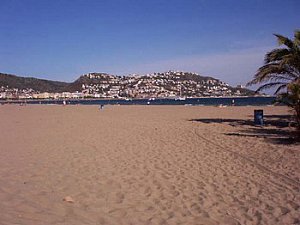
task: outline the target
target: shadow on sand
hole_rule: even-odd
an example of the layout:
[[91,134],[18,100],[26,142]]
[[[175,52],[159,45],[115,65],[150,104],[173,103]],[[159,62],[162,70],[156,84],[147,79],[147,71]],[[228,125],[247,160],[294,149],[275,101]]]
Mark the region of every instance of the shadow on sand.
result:
[[225,135],[232,136],[254,137],[259,138],[264,138],[265,141],[277,144],[293,144],[298,143],[294,137],[293,128],[289,128],[293,125],[290,123],[292,116],[290,115],[264,115],[264,126],[258,126],[254,124],[253,116],[249,116],[249,119],[231,119],[211,118],[195,119],[189,120],[195,122],[208,123],[206,124],[212,123],[227,124],[231,126],[241,128],[236,132],[228,133],[224,133]]

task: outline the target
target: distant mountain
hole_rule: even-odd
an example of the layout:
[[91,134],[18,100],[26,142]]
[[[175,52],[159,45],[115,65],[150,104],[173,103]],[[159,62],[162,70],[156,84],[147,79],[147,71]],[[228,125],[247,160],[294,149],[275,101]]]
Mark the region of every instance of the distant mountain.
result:
[[0,73],[0,87],[15,88],[20,90],[25,89],[32,89],[38,92],[61,92],[65,91],[68,87],[70,83],[55,81],[53,81],[41,79],[29,77],[22,77],[14,75]]
[[153,97],[164,98],[180,96],[188,97],[219,96],[246,96],[253,95],[256,93],[250,89],[232,87],[226,83],[212,77],[205,76],[201,76],[198,74],[189,72],[167,71],[167,72],[142,75],[116,76],[105,73],[90,73],[80,76],[78,79],[71,83],[24,77],[13,75],[0,73],[0,92],[16,89],[20,92],[24,89],[23,93],[38,93],[47,92],[51,93],[72,92],[82,93],[84,97],[92,97],[115,98],[125,97],[136,98],[144,98]]

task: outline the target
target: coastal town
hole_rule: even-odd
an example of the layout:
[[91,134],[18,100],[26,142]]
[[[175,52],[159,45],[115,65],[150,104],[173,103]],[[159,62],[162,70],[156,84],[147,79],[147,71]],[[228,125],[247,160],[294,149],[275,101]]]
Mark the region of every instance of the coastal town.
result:
[[172,0],[0,0],[0,225],[300,225],[300,0]]
[[226,83],[214,78],[201,76],[196,73],[176,71],[169,71],[161,73],[155,73],[143,75],[139,75],[135,74],[126,76],[117,76],[104,73],[90,73],[82,75],[74,82],[67,85],[63,91],[52,92],[37,90],[31,87],[21,88],[4,85],[0,86],[0,99],[55,99],[70,98],[74,99],[83,98],[126,98],[175,98],[198,97],[244,96],[253,95],[254,92],[246,89],[242,86],[232,87]]

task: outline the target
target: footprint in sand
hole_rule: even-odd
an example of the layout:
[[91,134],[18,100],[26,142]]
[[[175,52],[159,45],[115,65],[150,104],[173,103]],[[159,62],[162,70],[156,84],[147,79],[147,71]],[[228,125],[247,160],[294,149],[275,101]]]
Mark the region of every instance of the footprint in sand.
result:
[[150,197],[152,194],[152,189],[149,187],[147,187],[144,191],[144,193],[146,197]]
[[114,200],[114,202],[119,204],[122,203],[125,197],[123,193],[119,192],[118,191],[115,195]]

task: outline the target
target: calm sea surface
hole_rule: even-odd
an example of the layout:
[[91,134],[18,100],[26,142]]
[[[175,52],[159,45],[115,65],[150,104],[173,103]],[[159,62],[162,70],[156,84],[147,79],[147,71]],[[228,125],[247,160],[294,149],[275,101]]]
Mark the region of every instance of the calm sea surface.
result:
[[[74,104],[91,105],[118,105],[116,104],[125,105],[214,105],[232,105],[233,102],[237,106],[245,106],[250,105],[254,106],[265,105],[270,105],[274,104],[276,97],[247,97],[225,98],[186,98],[185,100],[167,99],[134,99],[130,100],[120,99],[94,99],[86,100],[88,99],[82,100],[65,100],[67,104],[76,105]],[[44,100],[40,101],[34,100],[27,100],[27,104],[63,104],[63,100]],[[17,101],[16,103],[21,103]]]

